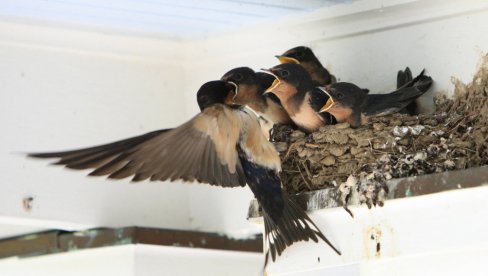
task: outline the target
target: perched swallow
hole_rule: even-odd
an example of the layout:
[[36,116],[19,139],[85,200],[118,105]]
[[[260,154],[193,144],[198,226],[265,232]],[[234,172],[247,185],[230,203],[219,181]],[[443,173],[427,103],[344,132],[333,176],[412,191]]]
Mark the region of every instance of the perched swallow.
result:
[[336,78],[323,66],[310,48],[303,46],[300,46],[290,49],[281,55],[276,56],[281,63],[292,63],[299,64],[304,67],[311,76],[314,81],[317,82],[317,86],[324,86],[336,82]]
[[353,127],[357,127],[368,122],[370,117],[382,116],[398,112],[427,91],[431,86],[433,81],[431,77],[425,76],[423,70],[417,77],[411,80],[395,91],[387,94],[366,94],[358,87],[351,83],[341,82],[330,85],[325,88],[325,92],[330,96],[327,102],[320,110],[320,112],[328,112],[334,116],[339,123],[346,122]]
[[335,123],[334,117],[327,113],[319,113],[320,109],[324,106],[328,99],[328,95],[322,91],[320,87],[315,87],[311,77],[303,67],[297,64],[291,63],[284,63],[269,69],[262,69],[272,75],[278,80],[264,93],[272,93],[279,99],[283,107],[296,125],[307,133],[313,132],[322,126]]
[[224,74],[221,80],[232,82],[237,85],[236,95],[233,99],[233,103],[240,105],[246,105],[255,111],[266,120],[272,122],[272,124],[290,124],[292,121],[276,97],[269,96],[265,96],[263,92],[272,85],[275,78],[268,74],[261,72],[256,72],[247,67],[239,67],[231,70]]
[[261,132],[257,117],[242,106],[228,104],[235,95],[235,86],[223,81],[212,81],[204,84],[197,93],[197,99],[201,112],[189,121],[174,129],[159,130],[135,137],[99,146],[77,150],[51,153],[33,153],[28,156],[40,158],[58,158],[57,165],[62,165],[72,169],[93,169],[90,175],[103,176],[118,179],[133,176],[132,181],[139,181],[147,179],[154,181],[176,180],[193,181],[226,187],[235,187],[248,185],[262,207],[265,229],[265,267],[271,253],[273,262],[288,246],[296,242],[312,240],[317,242],[321,239],[331,246],[336,253],[341,254],[326,238],[304,211],[281,188],[279,173],[281,169],[280,159],[272,144],[265,139]]

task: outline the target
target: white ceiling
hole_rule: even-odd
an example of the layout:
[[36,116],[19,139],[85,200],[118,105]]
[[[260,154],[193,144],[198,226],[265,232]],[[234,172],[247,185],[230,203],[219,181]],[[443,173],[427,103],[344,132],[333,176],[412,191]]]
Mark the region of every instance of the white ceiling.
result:
[[353,0],[176,0],[37,0],[0,0],[0,20],[21,20],[37,24],[41,23],[58,24],[75,27],[92,28],[105,31],[131,33],[179,38],[189,38],[226,30],[248,24],[252,24],[313,11],[320,8],[330,6],[338,3],[349,2]]

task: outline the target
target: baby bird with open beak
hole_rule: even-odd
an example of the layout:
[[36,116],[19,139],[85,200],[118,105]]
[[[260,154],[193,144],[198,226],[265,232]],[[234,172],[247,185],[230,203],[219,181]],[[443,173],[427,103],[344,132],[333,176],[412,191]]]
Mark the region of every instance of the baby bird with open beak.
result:
[[322,126],[334,123],[334,118],[326,112],[318,113],[325,104],[329,98],[320,87],[316,87],[311,77],[303,67],[297,64],[289,63],[285,63],[273,67],[269,69],[262,70],[274,76],[275,80],[272,86],[266,90],[265,94],[272,93],[279,99],[281,104],[295,124],[301,129],[308,133],[315,131]]

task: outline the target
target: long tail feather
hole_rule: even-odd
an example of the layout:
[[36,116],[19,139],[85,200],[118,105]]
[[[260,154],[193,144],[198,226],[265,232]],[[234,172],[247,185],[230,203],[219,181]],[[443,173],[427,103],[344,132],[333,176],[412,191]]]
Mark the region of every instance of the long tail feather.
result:
[[263,209],[263,216],[265,228],[264,245],[265,243],[265,265],[266,267],[270,254],[273,262],[281,255],[285,248],[296,242],[313,240],[317,243],[320,239],[327,243],[339,256],[341,253],[325,236],[305,212],[294,200],[284,193],[283,192],[284,206],[283,214],[281,218],[275,220]]

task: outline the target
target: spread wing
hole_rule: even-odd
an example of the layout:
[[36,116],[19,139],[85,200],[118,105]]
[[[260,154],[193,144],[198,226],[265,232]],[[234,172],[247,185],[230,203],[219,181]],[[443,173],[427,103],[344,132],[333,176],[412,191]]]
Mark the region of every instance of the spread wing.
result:
[[60,158],[55,164],[65,166],[72,169],[95,169],[89,174],[97,176],[107,175],[109,178],[120,179],[133,176],[132,181],[139,181],[147,179],[153,181],[176,180],[195,181],[227,187],[244,186],[246,181],[242,166],[238,158],[236,146],[239,140],[240,126],[236,111],[222,105],[216,105],[206,109],[189,121],[175,129],[154,131],[143,135],[99,146],[77,150],[51,153],[33,153],[28,156],[39,158]]

